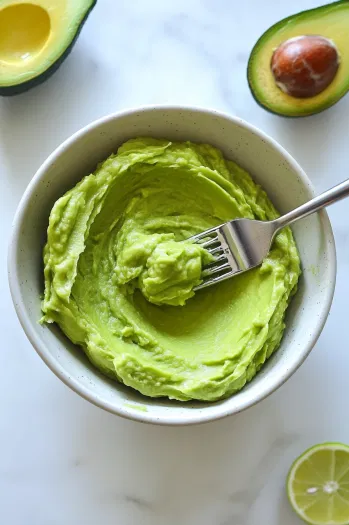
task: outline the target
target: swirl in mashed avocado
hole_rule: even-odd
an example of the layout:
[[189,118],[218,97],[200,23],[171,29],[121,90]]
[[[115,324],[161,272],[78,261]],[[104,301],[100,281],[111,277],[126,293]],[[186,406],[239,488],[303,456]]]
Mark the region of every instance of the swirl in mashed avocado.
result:
[[195,294],[191,291],[200,280],[201,266],[210,261],[210,254],[185,240],[192,235],[237,217],[271,220],[279,216],[264,191],[254,183],[249,174],[232,161],[225,160],[220,152],[212,146],[202,144],[180,143],[148,138],[137,138],[125,143],[90,175],[86,177],[56,202],[50,214],[47,243],[44,250],[45,296],[42,304],[43,322],[56,322],[71,340],[82,347],[92,363],[105,374],[149,396],[165,396],[180,400],[194,399],[211,401],[226,397],[236,392],[252,379],[266,360],[279,346],[285,326],[284,318],[291,296],[295,293],[300,270],[298,252],[290,229],[286,228],[277,236],[270,252],[262,266]]

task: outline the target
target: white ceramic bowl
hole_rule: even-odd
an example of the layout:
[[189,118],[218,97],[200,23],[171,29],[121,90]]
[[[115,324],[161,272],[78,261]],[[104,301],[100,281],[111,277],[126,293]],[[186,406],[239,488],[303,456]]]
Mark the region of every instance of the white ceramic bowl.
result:
[[236,395],[216,403],[179,402],[147,398],[134,391],[103,376],[91,365],[80,348],[76,347],[54,326],[42,326],[37,322],[41,316],[40,299],[43,289],[42,251],[45,241],[49,214],[54,202],[84,176],[94,170],[97,163],[116,150],[123,141],[136,136],[149,136],[209,143],[221,149],[227,158],[233,159],[247,169],[266,191],[280,212],[286,212],[313,197],[313,189],[306,175],[292,157],[276,142],[254,127],[237,118],[209,110],[192,108],[155,106],[122,112],[105,117],[80,130],[56,149],[40,168],[29,185],[19,205],[14,221],[8,264],[10,286],[15,307],[21,323],[31,343],[45,362],[58,377],[79,394],[96,405],[118,415],[146,422],[178,425],[205,422],[236,413],[260,401],[276,389],[292,375],[312,349],[323,327],[329,312],[335,286],[336,260],[333,235],[327,214],[323,212],[300,221],[293,228],[302,263],[303,271],[298,290],[287,313],[285,333],[280,347],[253,380]]

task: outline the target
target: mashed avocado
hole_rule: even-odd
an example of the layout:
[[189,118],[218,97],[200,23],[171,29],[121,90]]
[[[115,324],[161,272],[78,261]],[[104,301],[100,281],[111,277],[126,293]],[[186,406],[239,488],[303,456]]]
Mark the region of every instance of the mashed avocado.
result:
[[124,290],[131,294],[138,287],[147,300],[155,304],[184,305],[186,300],[194,295],[193,288],[201,282],[202,266],[214,261],[214,257],[201,247],[186,241],[176,242],[174,233],[164,234],[154,233],[150,235],[133,231],[134,223],[132,216],[129,221],[129,228],[124,227],[118,238],[118,243],[115,273],[115,281],[117,285],[128,284]]
[[226,397],[241,389],[258,371],[266,360],[279,346],[284,330],[284,316],[291,297],[296,289],[300,268],[298,252],[290,229],[286,228],[277,236],[269,255],[262,266],[195,294],[191,291],[199,281],[202,265],[210,262],[210,254],[187,240],[190,236],[234,218],[243,217],[270,220],[279,216],[264,191],[253,182],[249,174],[232,161],[225,160],[218,150],[209,145],[173,142],[147,138],[131,139],[55,203],[50,215],[47,242],[44,251],[45,294],[42,306],[44,322],[56,322],[73,342],[82,346],[91,362],[105,374],[149,396],[166,396],[180,400],[194,399],[211,401]]

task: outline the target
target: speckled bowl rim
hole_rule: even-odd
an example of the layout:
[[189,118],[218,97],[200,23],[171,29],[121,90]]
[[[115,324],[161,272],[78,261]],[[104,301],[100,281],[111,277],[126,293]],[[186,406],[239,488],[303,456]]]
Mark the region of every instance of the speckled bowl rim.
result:
[[259,396],[242,402],[239,407],[228,408],[223,404],[218,404],[215,413],[203,414],[200,408],[193,410],[192,417],[159,418],[155,413],[128,411],[121,402],[119,406],[102,399],[90,389],[79,383],[75,378],[68,375],[58,361],[51,356],[46,347],[40,340],[24,306],[21,302],[20,281],[17,270],[17,247],[21,225],[27,208],[40,183],[41,178],[48,168],[64,150],[93,129],[109,121],[150,110],[167,111],[188,111],[202,113],[231,121],[246,129],[268,143],[282,155],[311,193],[315,196],[315,192],[312,184],[303,170],[293,157],[275,140],[255,126],[235,116],[231,116],[218,110],[182,105],[169,105],[157,104],[131,108],[110,114],[94,121],[81,129],[68,138],[52,152],[37,171],[27,187],[21,199],[14,217],[8,253],[8,276],[11,295],[18,318],[27,337],[32,345],[39,355],[56,376],[75,392],[96,406],[127,419],[147,423],[182,426],[203,423],[218,420],[242,411],[257,404],[275,391],[291,377],[304,361],[318,340],[327,319],[332,303],[335,288],[337,264],[335,243],[332,228],[326,210],[321,210],[323,234],[326,239],[330,278],[324,296],[322,313],[314,321],[314,330],[312,336],[304,346],[303,352],[287,371],[282,375],[270,378],[270,382],[261,392]]

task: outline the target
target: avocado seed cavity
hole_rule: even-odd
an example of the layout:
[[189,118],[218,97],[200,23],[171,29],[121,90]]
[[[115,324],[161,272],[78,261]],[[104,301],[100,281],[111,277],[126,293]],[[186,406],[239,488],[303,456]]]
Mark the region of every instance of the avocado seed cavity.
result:
[[331,83],[335,77],[339,67],[339,56],[335,44],[330,40],[321,36],[313,35],[307,36],[300,36],[292,38],[284,42],[274,51],[271,61],[271,69],[277,86],[288,95],[298,98],[310,98],[324,91]]

